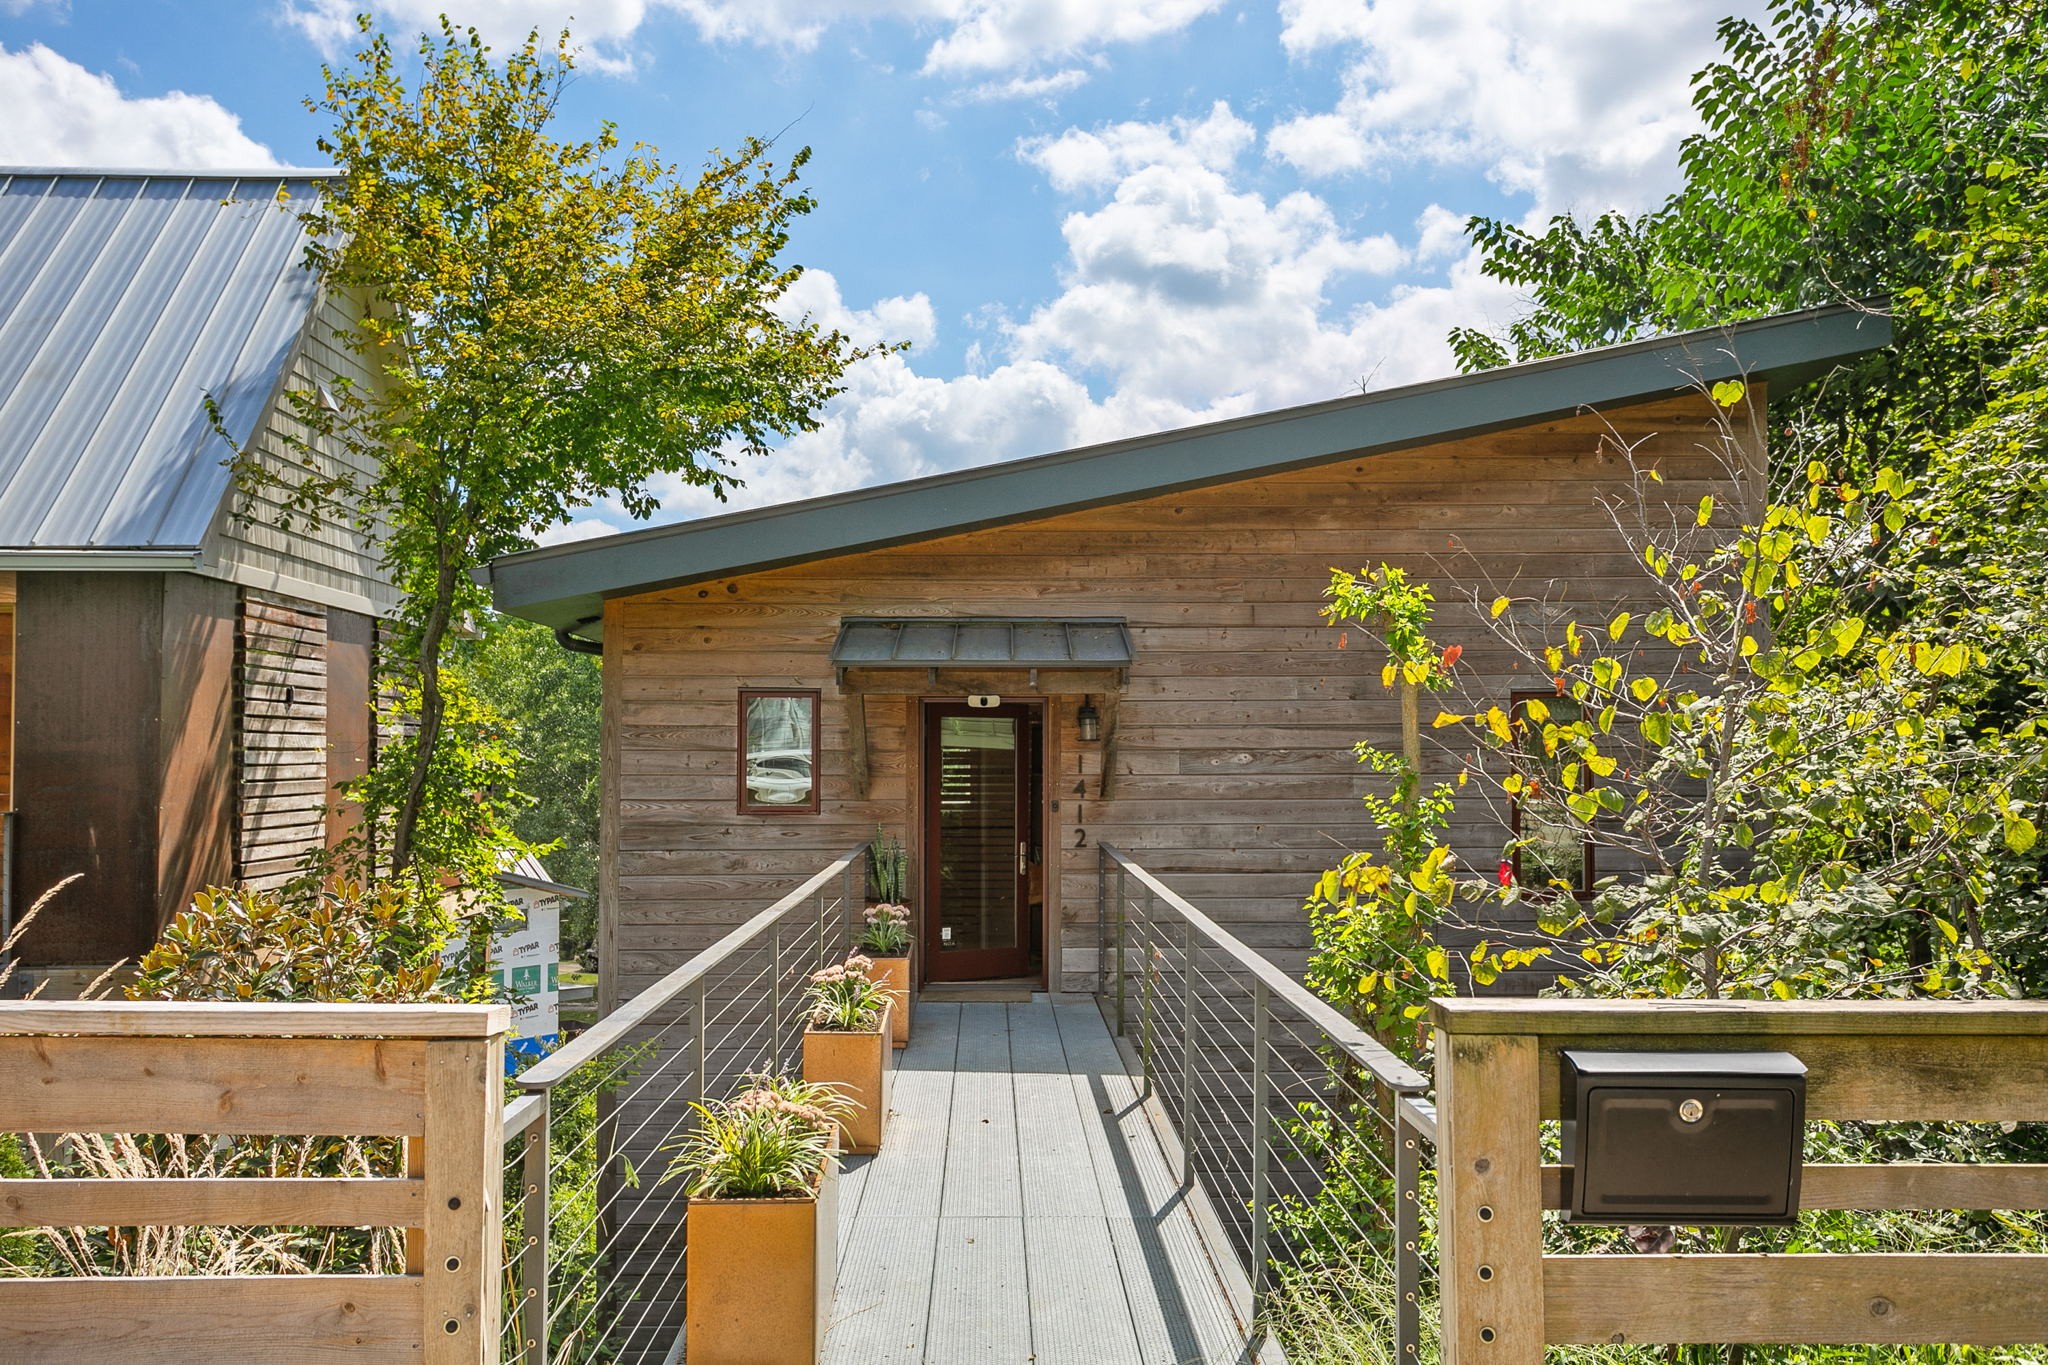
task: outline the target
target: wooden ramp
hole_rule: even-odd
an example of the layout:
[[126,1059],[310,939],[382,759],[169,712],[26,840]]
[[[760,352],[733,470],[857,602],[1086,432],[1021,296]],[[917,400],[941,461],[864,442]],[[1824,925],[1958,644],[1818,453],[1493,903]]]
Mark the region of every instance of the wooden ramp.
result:
[[1052,1005],[1042,996],[1025,1003],[921,1003],[910,1044],[899,1056],[888,1130],[879,1156],[848,1159],[842,1184],[839,1281],[824,1356],[827,1365],[871,1365],[875,1362],[1014,1362],[1018,1365],[1228,1365],[1257,1358],[1210,1256],[1094,1002]]

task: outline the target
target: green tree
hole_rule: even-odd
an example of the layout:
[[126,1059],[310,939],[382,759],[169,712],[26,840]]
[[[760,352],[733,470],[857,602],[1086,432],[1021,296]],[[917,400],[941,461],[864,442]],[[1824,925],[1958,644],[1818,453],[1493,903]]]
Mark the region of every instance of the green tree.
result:
[[564,912],[563,955],[580,958],[594,942],[598,858],[602,672],[598,658],[562,649],[548,629],[528,622],[493,615],[480,636],[455,646],[455,668],[479,700],[510,723],[520,786],[530,798],[511,814],[511,829],[526,843],[542,848],[552,879],[594,893]]
[[358,478],[310,457],[286,479],[292,513],[317,517],[351,505],[364,529],[377,531],[403,603],[387,660],[406,699],[408,743],[390,748],[389,780],[368,784],[378,857],[427,886],[451,871],[473,887],[486,884],[504,848],[460,784],[436,780],[444,745],[461,740],[444,671],[451,633],[486,605],[468,571],[568,520],[580,506],[609,497],[637,517],[657,511],[656,479],[725,491],[738,482],[732,459],[809,427],[848,364],[868,353],[837,333],[786,316],[785,294],[800,272],[781,260],[792,224],[813,206],[796,182],[806,151],[777,169],[765,143],[750,138],[690,180],[644,145],[625,149],[608,123],[592,139],[561,139],[553,124],[573,64],[566,33],[551,50],[535,34],[505,59],[447,21],[418,44],[419,73],[410,84],[391,42],[362,19],[366,42],[348,66],[323,68],[324,93],[307,105],[332,123],[319,145],[345,173],[308,216],[310,261],[336,296],[376,299],[337,339],[380,377],[376,386],[341,385],[331,411],[313,395],[299,395],[297,409],[318,442],[338,442],[374,473]]

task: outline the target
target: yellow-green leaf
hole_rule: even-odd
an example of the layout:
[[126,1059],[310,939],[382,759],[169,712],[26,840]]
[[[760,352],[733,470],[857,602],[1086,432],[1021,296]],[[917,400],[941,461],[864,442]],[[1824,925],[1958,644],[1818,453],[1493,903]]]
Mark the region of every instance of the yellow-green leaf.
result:
[[1746,392],[1746,387],[1742,382],[1733,380],[1723,380],[1712,386],[1711,395],[1714,402],[1724,408],[1731,408],[1742,401]]

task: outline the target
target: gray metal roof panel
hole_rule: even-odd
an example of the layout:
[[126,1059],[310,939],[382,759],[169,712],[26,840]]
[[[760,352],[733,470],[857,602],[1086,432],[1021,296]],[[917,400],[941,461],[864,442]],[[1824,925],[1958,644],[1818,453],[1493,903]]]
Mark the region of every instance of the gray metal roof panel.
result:
[[1427,445],[1646,399],[1741,375],[1781,384],[1802,382],[1851,357],[1883,347],[1892,339],[1889,319],[1863,308],[1839,305],[1641,341],[1269,413],[797,502],[515,553],[495,560],[485,574],[498,609],[553,626],[589,629],[605,599],[897,545],[1355,457]]
[[0,169],[0,548],[132,551],[199,547],[228,491],[227,449],[203,406],[211,394],[233,439],[246,444],[261,421],[317,296],[317,280],[303,265],[305,234],[298,215],[313,205],[330,173],[294,170],[233,175]]
[[1134,647],[1125,621],[1117,618],[1085,618],[909,617],[905,618],[845,618],[829,654],[834,667],[887,668],[925,668],[964,665],[1055,668],[1077,666],[1128,667],[1134,660]]

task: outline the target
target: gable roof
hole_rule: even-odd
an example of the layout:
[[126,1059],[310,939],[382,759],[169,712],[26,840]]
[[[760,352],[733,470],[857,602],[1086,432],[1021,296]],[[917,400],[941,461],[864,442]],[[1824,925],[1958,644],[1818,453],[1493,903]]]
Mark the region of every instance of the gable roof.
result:
[[211,394],[227,432],[245,446],[263,419],[317,297],[317,278],[303,266],[306,237],[298,215],[315,204],[332,170],[211,173],[0,168],[0,562],[28,552],[78,552],[97,560],[194,560],[228,491],[230,450],[213,429],[204,401]]
[[1639,341],[1424,383],[823,497],[510,554],[479,571],[500,610],[594,639],[603,599],[882,548],[1352,458],[1421,446],[1662,396],[1737,376],[1796,385],[1841,361],[1889,343],[1889,319],[1859,307],[1835,305],[1731,325]]

